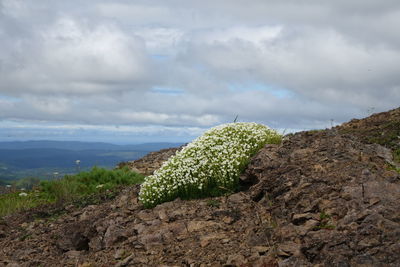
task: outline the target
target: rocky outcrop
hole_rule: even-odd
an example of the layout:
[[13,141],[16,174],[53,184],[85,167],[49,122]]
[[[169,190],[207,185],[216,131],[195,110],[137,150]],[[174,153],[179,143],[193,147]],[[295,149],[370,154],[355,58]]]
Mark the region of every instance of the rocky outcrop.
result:
[[[241,178],[243,191],[227,196],[186,201],[177,200],[159,205],[152,209],[143,209],[137,198],[139,186],[128,187],[121,191],[115,199],[82,208],[71,205],[64,207],[63,211],[46,217],[30,216],[10,217],[0,220],[0,266],[225,266],[400,266],[400,176],[393,164],[398,164],[392,153],[397,149],[396,142],[389,144],[377,144],[368,139],[374,126],[381,130],[385,122],[397,121],[399,113],[392,111],[384,116],[375,115],[373,127],[367,121],[359,121],[356,125],[365,125],[367,130],[363,132],[361,128],[346,125],[329,130],[297,133],[287,136],[281,145],[267,145],[253,158]],[[154,155],[140,161],[143,166],[166,160],[169,155],[160,152],[159,157]],[[143,172],[152,173],[150,167],[143,167]]]
[[283,262],[289,265],[311,266],[316,263],[326,266],[397,266],[400,262],[400,206],[400,177],[398,172],[391,170],[390,165],[393,161],[392,155],[389,150],[376,144],[360,143],[356,137],[337,134],[335,129],[327,131],[298,133],[285,140],[281,146],[267,146],[254,158],[246,171],[246,177],[259,182],[247,191],[252,199],[269,210],[276,224],[271,237],[273,244],[278,247],[290,245],[292,251],[286,251],[286,258]]
[[159,205],[153,209],[144,210],[137,202],[138,186],[125,189],[113,202],[89,206],[82,209],[74,209],[62,216],[53,220],[39,220],[23,223],[16,227],[8,226],[0,243],[2,245],[0,265],[20,264],[24,266],[166,266],[234,266],[244,264],[248,266],[276,266],[275,254],[277,250],[266,241],[271,232],[271,215],[256,202],[251,201],[248,195],[240,192],[227,197],[187,201],[177,200]]
[[350,134],[359,138],[362,142],[371,144],[376,143],[391,149],[394,150],[400,150],[400,107],[389,111],[375,114],[367,118],[363,119],[354,119],[335,128],[341,133],[344,134]]

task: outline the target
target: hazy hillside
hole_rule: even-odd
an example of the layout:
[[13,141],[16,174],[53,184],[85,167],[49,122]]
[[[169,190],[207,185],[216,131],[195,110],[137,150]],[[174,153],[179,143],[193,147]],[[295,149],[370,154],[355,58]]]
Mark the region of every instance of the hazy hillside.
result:
[[164,142],[156,143],[149,143],[126,145],[119,145],[107,143],[99,142],[91,142],[69,141],[59,141],[45,140],[35,141],[20,141],[4,142],[0,142],[0,150],[5,149],[19,150],[20,149],[39,149],[52,148],[56,149],[77,150],[79,151],[84,150],[126,150],[149,151],[154,151],[166,148],[175,147],[181,145],[181,143],[168,143]]
[[108,166],[114,162],[118,162],[121,158],[125,158],[126,156],[135,157],[143,156],[147,152],[125,151],[125,155],[120,154],[119,151],[89,150],[78,151],[63,149],[43,148],[45,149],[35,148],[35,149],[7,150],[0,150],[0,161],[9,166],[25,169],[28,168],[55,167],[67,168],[75,165],[75,160],[81,160],[81,167],[89,167],[93,165],[104,165]]
[[75,160],[80,160],[79,169],[88,169],[94,166],[99,166],[108,168],[112,168],[122,161],[133,160],[140,158],[152,151],[156,151],[165,148],[173,147],[181,145],[173,143],[155,143],[132,145],[119,145],[104,143],[48,141],[25,141],[23,142],[0,142],[0,180],[13,180],[29,176],[33,176],[43,178],[50,178],[54,176],[54,172],[57,172],[60,176],[67,173],[73,173],[79,170]]

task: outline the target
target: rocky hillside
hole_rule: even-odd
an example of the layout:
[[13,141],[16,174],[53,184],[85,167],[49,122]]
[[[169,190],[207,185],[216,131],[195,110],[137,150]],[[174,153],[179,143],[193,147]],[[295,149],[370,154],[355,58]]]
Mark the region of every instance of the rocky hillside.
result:
[[[400,146],[399,130],[400,108],[383,114],[377,114],[362,120],[355,120],[330,130],[303,132],[287,136],[281,145],[267,145],[252,159],[241,179],[243,191],[228,196],[188,201],[177,200],[159,205],[153,209],[146,210],[137,202],[138,186],[126,188],[114,199],[82,208],[72,205],[52,210],[39,209],[7,217],[0,222],[0,266],[222,266],[400,266],[400,177],[397,159],[393,157]],[[155,155],[148,157],[148,161],[158,165],[168,156]]]
[[340,133],[347,134],[356,135],[362,142],[369,143],[375,143],[380,144],[384,146],[393,150],[397,150],[400,149],[400,108],[386,112],[378,113],[371,116],[362,120],[354,119],[349,122],[337,127]]

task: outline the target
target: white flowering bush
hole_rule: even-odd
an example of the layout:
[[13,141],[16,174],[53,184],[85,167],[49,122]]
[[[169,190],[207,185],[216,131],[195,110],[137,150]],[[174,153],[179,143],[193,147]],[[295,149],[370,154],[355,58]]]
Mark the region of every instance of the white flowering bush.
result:
[[250,158],[266,144],[281,143],[281,135],[264,125],[253,123],[228,123],[212,128],[186,146],[167,161],[153,175],[146,177],[139,194],[139,198],[145,207],[152,207],[160,203],[172,200],[178,197],[185,199],[192,198],[219,195],[237,189],[239,176],[248,163]]

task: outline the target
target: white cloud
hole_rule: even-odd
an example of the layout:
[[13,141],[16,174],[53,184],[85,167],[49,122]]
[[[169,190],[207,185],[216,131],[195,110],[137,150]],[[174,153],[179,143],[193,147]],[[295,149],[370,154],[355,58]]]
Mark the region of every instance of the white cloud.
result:
[[328,126],[331,118],[338,122],[366,115],[369,108],[381,111],[396,107],[400,101],[400,79],[397,72],[400,67],[400,41],[397,26],[400,21],[400,2],[392,0],[381,2],[371,0],[307,1],[255,0],[250,3],[244,0],[164,1],[111,1],[96,0],[86,3],[74,1],[48,1],[34,2],[2,0],[0,13],[0,120],[18,120],[23,124],[40,122],[91,125],[105,131],[100,125],[130,125],[134,127],[173,127],[181,129],[209,127],[219,123],[230,122],[238,114],[241,120],[262,122],[277,128],[308,129]]
[[126,126],[104,125],[74,124],[39,122],[30,122],[14,120],[0,122],[0,140],[6,140],[10,141],[23,139],[38,140],[44,139],[65,140],[98,141],[105,141],[113,143],[135,143],[161,141],[180,142],[178,143],[187,142],[201,135],[205,130],[204,128],[194,127],[143,126]]
[[[146,89],[145,85],[149,76],[149,70],[152,64],[146,54],[144,44],[140,39],[128,35],[111,25],[102,25],[90,26],[83,21],[79,21],[69,18],[60,18],[55,23],[36,32],[33,40],[20,40],[19,45],[12,50],[20,59],[19,65],[11,68],[11,63],[2,68],[3,76],[2,86],[12,94],[23,93],[85,94],[102,93],[111,91],[130,90],[132,85],[143,84],[143,88],[136,87],[141,90]],[[6,62],[10,62],[12,58],[5,58]]]
[[265,42],[271,41],[277,38],[282,30],[282,26],[269,26],[253,27],[236,26],[224,29],[209,30],[199,34],[199,36],[195,36],[193,42],[204,43],[208,45],[219,44],[224,43],[222,44],[228,45],[237,41],[247,42],[260,48],[263,47]]
[[98,26],[93,29],[80,25],[75,21],[68,18],[65,18],[58,21],[48,32],[42,35],[45,41],[43,50],[45,59],[49,65],[49,69],[59,69],[55,74],[60,74],[68,80],[79,81],[90,81],[98,83],[112,81],[119,82],[139,80],[146,76],[146,65],[148,64],[143,46],[138,39],[128,36],[115,27],[104,25]]
[[170,16],[174,16],[170,9],[166,6],[159,5],[141,4],[137,4],[129,3],[131,4],[121,3],[113,3],[101,3],[96,6],[98,10],[100,15],[107,17],[114,18],[121,18],[126,19],[135,23],[160,23],[165,22],[164,18]]
[[179,49],[178,47],[183,40],[184,36],[184,31],[177,29],[172,28],[152,27],[145,27],[134,30],[134,34],[139,37],[143,39],[144,43],[146,44],[146,48],[149,53],[153,55],[167,55],[176,53],[176,50]]

